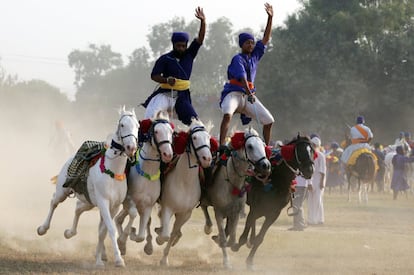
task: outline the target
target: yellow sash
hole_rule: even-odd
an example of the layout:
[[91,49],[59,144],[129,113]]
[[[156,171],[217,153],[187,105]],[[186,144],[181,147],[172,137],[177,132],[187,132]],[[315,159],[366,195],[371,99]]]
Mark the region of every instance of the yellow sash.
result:
[[171,89],[177,91],[181,91],[188,90],[190,87],[190,82],[189,80],[185,80],[179,79],[176,78],[176,81],[174,86],[169,85],[171,84],[165,83],[161,83],[160,86],[161,88],[166,89]]

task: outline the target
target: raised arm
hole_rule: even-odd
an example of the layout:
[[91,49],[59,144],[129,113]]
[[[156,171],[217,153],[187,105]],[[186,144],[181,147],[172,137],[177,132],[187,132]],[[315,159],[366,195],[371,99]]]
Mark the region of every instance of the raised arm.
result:
[[205,36],[206,27],[205,20],[205,16],[202,8],[198,7],[197,7],[195,11],[195,17],[199,19],[200,21],[200,26],[199,33],[197,38],[197,42],[200,44],[202,44],[204,40]]
[[273,12],[273,8],[269,3],[265,3],[265,9],[268,16],[267,22],[262,42],[265,46],[269,42],[271,33],[272,25]]

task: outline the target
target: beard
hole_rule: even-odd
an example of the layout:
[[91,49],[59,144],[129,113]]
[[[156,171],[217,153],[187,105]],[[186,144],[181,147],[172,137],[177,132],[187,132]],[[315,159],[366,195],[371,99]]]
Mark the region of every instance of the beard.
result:
[[185,52],[186,51],[182,52],[174,49],[173,52],[174,57],[181,59],[183,56],[184,58]]

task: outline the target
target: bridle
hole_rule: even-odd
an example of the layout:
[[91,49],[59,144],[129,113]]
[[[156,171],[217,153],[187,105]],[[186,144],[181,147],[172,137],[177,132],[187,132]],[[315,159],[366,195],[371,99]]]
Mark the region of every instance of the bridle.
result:
[[256,166],[262,162],[263,160],[267,158],[266,155],[262,157],[256,161],[252,161],[248,156],[247,151],[246,145],[247,147],[247,140],[250,138],[255,137],[260,139],[260,137],[258,135],[252,134],[245,138],[244,145],[244,152],[245,158],[241,158],[237,153],[238,152],[233,150],[232,155],[234,157],[239,160],[247,162],[256,168]]
[[160,147],[164,144],[170,144],[172,147],[172,143],[170,140],[166,139],[167,140],[158,141],[155,134],[155,127],[156,125],[161,123],[164,124],[170,124],[170,122],[168,120],[164,119],[157,119],[152,123],[150,128],[149,131],[149,139],[151,146],[155,145],[156,148],[159,156],[160,156],[160,158],[155,159],[149,158],[145,158],[141,153],[142,150],[139,150],[139,155],[143,160],[156,161],[161,161],[161,155]]
[[[208,148],[210,151],[210,143],[201,145],[199,147],[195,147],[192,137],[193,135],[194,134],[201,131],[208,133],[205,127],[203,126],[197,126],[190,130],[189,137],[189,143],[188,141],[186,147],[186,151],[188,158],[188,162],[189,168],[195,168],[201,163],[200,160],[198,153],[198,151],[204,148]],[[191,149],[193,149],[197,160],[197,164],[193,165],[191,165],[189,155],[191,151]]]
[[130,117],[134,118],[134,115],[132,114],[125,114],[121,116],[118,122],[118,125],[116,133],[117,138],[122,142],[120,143],[117,142],[113,139],[112,139],[110,148],[121,152],[121,154],[125,152],[124,141],[124,139],[131,136],[134,137],[135,141],[138,142],[138,140],[137,136],[132,133],[130,133],[126,135],[122,135],[121,130],[121,122],[124,117]]
[[311,166],[314,162],[312,157],[310,155],[309,161],[305,162],[307,163],[300,161],[300,160],[298,156],[297,148],[299,144],[305,144],[309,146],[310,146],[312,152],[314,153],[314,150],[311,144],[311,142],[303,140],[296,143],[295,142],[294,153],[295,159],[294,159],[298,166],[298,168],[293,168],[284,158],[283,161],[288,168],[297,176],[304,176],[302,170],[301,172],[300,167],[304,164],[311,164]]

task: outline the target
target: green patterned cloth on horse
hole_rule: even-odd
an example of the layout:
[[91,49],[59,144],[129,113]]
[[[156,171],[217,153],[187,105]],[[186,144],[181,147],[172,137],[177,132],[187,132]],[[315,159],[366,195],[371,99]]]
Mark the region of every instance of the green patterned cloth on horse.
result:
[[88,201],[90,200],[88,195],[87,188],[87,180],[88,176],[89,168],[94,165],[101,155],[105,148],[105,142],[89,141],[85,141],[81,146],[75,155],[67,170],[67,177],[63,187],[68,187],[72,188],[75,192],[79,194],[83,194],[87,197]]

